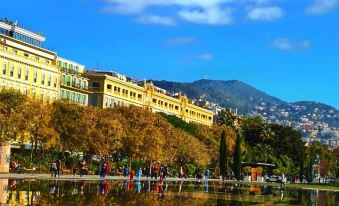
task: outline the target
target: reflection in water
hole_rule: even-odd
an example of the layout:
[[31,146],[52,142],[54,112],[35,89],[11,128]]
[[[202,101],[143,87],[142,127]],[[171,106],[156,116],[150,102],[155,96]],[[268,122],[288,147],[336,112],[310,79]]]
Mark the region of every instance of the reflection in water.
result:
[[137,205],[141,206],[146,205],[187,205],[191,206],[210,205],[306,205],[310,206],[337,205],[339,198],[339,194],[332,192],[312,190],[299,190],[295,189],[253,185],[246,185],[226,183],[217,183],[205,181],[197,182],[172,182],[168,181],[162,182],[152,180],[146,181],[113,181],[105,179],[98,181],[86,181],[82,180],[64,181],[55,180],[51,181],[33,180],[16,180],[0,179],[0,205],[102,205]]

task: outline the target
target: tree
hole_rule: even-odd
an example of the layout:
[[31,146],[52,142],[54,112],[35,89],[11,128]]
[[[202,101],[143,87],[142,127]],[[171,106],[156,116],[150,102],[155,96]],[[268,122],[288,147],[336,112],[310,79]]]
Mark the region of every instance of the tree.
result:
[[53,112],[52,116],[53,120],[53,126],[55,130],[59,133],[60,137],[60,143],[61,149],[64,153],[64,151],[77,152],[81,152],[85,151],[88,147],[84,138],[91,132],[87,131],[92,127],[86,127],[86,116],[89,115],[88,109],[86,113],[83,107],[73,103],[65,102],[58,101],[53,103]]
[[86,143],[87,150],[88,150],[95,154],[100,154],[104,156],[107,156],[116,152],[122,147],[121,140],[125,133],[122,123],[111,109],[101,109],[94,107],[89,106],[85,108],[85,112],[87,113],[85,123],[87,134],[85,135]]
[[323,178],[327,175],[334,174],[335,172],[335,158],[333,154],[326,145],[322,145],[320,142],[316,141],[311,143],[310,143],[309,147],[306,152],[306,156],[305,161],[308,162],[307,168],[308,174],[307,172],[307,176],[309,183],[312,179],[312,171],[313,165],[319,165],[321,168],[320,174]]
[[300,161],[299,166],[299,179],[301,183],[303,183],[304,177],[304,169],[305,165],[304,160],[305,162],[305,157],[303,156],[305,156],[304,152],[305,154],[304,150],[306,149],[302,148],[301,149]]
[[235,129],[236,125],[237,117],[234,113],[229,110],[223,110],[219,113],[218,118],[219,116],[218,123],[220,125],[225,125],[234,129]]
[[220,173],[223,177],[226,176],[227,170],[227,157],[226,140],[226,135],[225,131],[222,131],[222,133],[220,139],[219,157],[220,171]]
[[233,171],[235,176],[238,180],[242,177],[240,177],[241,173],[241,137],[238,133],[236,140],[234,152],[233,159]]
[[[28,140],[31,144],[31,151],[30,162],[33,157],[33,147],[35,156],[36,156],[38,147],[39,145],[42,152],[44,148],[48,149],[58,144],[59,142],[59,135],[53,127],[52,122],[52,106],[48,104],[44,104],[36,100],[30,99],[26,102],[28,103],[24,111],[24,115],[26,126],[25,132],[28,134]],[[25,140],[22,141],[26,142]]]
[[17,92],[8,91],[0,92],[0,141],[3,142],[13,140],[17,140],[24,136],[25,119],[23,117],[23,112],[26,106],[27,97]]
[[257,117],[253,118],[244,118],[241,126],[242,132],[243,138],[244,136],[244,141],[250,145],[253,146],[259,143],[268,143],[272,140],[273,134],[268,124],[264,123],[260,117]]

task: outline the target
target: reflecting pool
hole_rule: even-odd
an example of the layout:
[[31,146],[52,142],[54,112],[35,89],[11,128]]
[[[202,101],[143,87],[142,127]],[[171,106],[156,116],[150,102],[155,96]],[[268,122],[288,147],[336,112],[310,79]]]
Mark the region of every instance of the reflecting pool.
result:
[[0,179],[0,205],[96,205],[135,205],[142,206],[163,205],[167,206],[181,205],[185,206],[216,205],[218,206],[225,205],[309,205],[330,206],[339,205],[339,192],[312,190],[306,190],[254,185],[243,185],[226,183],[208,182],[185,182],[181,181],[177,182],[170,181],[161,183],[157,181],[147,181],[137,182],[104,180],[96,181],[77,180],[69,181],[53,180],[49,181],[32,179],[18,180]]

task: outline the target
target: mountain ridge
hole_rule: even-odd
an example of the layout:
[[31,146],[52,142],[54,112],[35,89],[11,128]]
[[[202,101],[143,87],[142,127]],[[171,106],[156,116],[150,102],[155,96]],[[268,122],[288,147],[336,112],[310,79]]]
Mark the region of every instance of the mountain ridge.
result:
[[287,102],[266,93],[248,84],[238,80],[213,80],[202,79],[191,82],[178,82],[163,80],[148,80],[153,82],[155,86],[159,87],[166,90],[171,93],[183,93],[193,100],[205,100],[218,104],[222,107],[236,109],[243,115],[258,115],[269,118],[275,117],[282,121],[297,121],[310,115],[311,114],[319,115],[319,117],[310,117],[310,120],[318,121],[322,121],[329,124],[331,126],[339,127],[339,111],[333,106],[323,103],[315,101],[305,101]]

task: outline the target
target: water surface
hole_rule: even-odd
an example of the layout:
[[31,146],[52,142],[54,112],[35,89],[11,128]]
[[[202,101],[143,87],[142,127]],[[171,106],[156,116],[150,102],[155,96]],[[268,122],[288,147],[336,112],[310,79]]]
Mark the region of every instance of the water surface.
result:
[[239,205],[243,206],[252,205],[288,205],[331,206],[339,205],[339,193],[329,191],[309,190],[253,185],[243,185],[226,183],[208,182],[171,182],[147,181],[137,182],[104,180],[98,181],[87,181],[83,180],[65,181],[55,180],[49,181],[29,179],[23,180],[14,180],[2,179],[0,182],[0,203],[6,205],[87,205],[136,205],[140,206],[163,205],[167,206],[176,205],[191,206],[214,205],[218,206],[227,205]]

